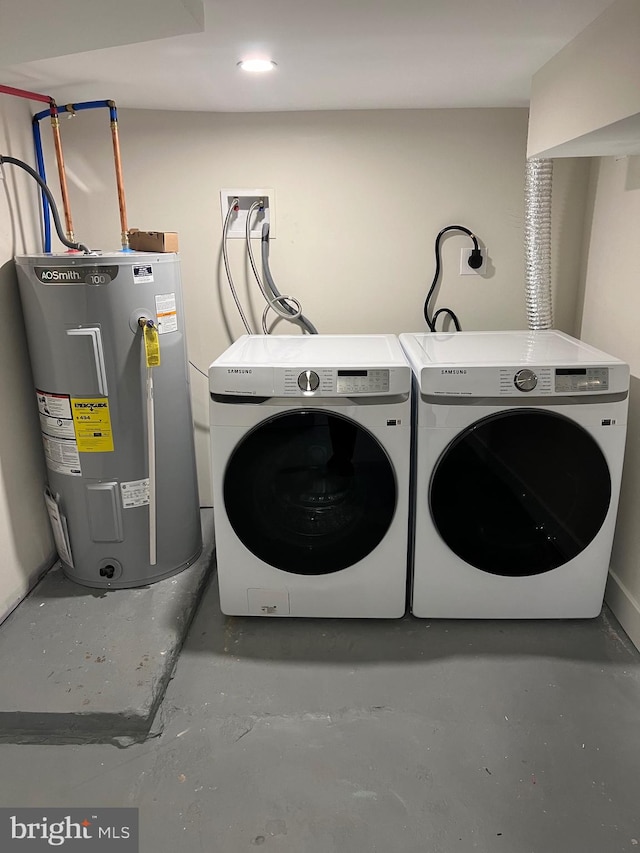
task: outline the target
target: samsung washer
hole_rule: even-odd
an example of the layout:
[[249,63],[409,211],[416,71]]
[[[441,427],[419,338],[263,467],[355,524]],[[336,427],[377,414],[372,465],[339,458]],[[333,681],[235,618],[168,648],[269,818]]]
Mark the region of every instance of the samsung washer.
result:
[[614,532],[624,454],[630,370],[626,364],[561,332],[547,330],[437,334],[406,334],[399,336],[413,369],[415,379],[414,534],[412,612],[421,617],[508,618],[595,617],[601,609]]
[[411,416],[411,372],[397,338],[389,335],[335,336],[243,336],[209,367],[211,445],[216,546],[221,608],[228,615],[397,618],[405,614],[406,602]]

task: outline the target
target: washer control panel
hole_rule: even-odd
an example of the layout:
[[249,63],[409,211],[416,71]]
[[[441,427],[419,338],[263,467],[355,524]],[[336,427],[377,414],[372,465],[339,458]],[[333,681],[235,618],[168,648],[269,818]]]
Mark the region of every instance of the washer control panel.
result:
[[537,375],[531,370],[525,367],[517,372],[514,377],[514,384],[517,389],[522,392],[530,392],[536,388],[538,381]]
[[390,393],[390,369],[340,369],[316,367],[316,369],[306,369],[302,370],[298,367],[284,370],[279,376],[284,380],[281,392],[286,396],[299,395],[338,396],[367,395],[386,394]]
[[320,384],[320,377],[315,371],[309,370],[305,370],[298,377],[298,387],[305,392],[312,392],[317,390]]
[[365,393],[365,394],[389,392],[389,369],[372,369],[370,370],[337,370],[336,388],[337,392],[343,394]]
[[596,393],[609,390],[609,368],[556,368],[555,373],[555,392],[560,393],[570,393],[581,392]]

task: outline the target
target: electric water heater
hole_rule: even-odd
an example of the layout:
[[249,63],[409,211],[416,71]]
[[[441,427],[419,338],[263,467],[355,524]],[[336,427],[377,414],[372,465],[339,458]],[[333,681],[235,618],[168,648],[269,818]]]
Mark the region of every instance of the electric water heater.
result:
[[49,483],[45,496],[59,555],[66,575],[86,586],[121,588],[145,585],[181,571],[198,558],[202,545],[179,259],[177,255],[129,252],[94,255],[52,254],[17,256],[16,262]]

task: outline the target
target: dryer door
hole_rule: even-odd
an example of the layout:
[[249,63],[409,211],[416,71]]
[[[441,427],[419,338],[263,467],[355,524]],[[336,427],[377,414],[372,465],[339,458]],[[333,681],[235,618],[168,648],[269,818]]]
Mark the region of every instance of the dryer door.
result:
[[279,415],[263,422],[246,436],[232,454],[224,476],[224,499],[227,516],[237,536],[256,557],[279,569],[301,575],[322,575],[342,570],[368,556],[386,535],[394,516],[397,498],[397,485],[392,465],[383,447],[373,435],[354,421],[335,414],[316,410],[300,410]]
[[585,549],[598,533],[608,512],[611,496],[611,483],[607,462],[596,441],[581,427],[567,417],[540,410],[510,410],[482,419],[460,433],[447,447],[435,466],[430,485],[430,509],[436,528],[450,549],[468,563],[488,573],[505,576],[528,576],[550,571],[574,558]]

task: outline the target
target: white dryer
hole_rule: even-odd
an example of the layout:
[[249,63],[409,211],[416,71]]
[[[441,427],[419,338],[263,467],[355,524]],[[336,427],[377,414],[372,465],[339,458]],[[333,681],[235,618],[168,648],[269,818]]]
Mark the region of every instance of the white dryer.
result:
[[601,609],[614,532],[624,452],[630,371],[625,363],[558,331],[509,331],[442,334],[404,334],[399,337],[414,371],[416,413],[414,491],[415,536],[413,559],[412,612],[421,617],[504,618],[556,618],[595,617]]
[[212,364],[209,370],[211,443],[215,530],[221,609],[229,615],[399,618],[406,610],[411,417],[411,372],[397,338],[390,335],[344,336],[243,336]]

